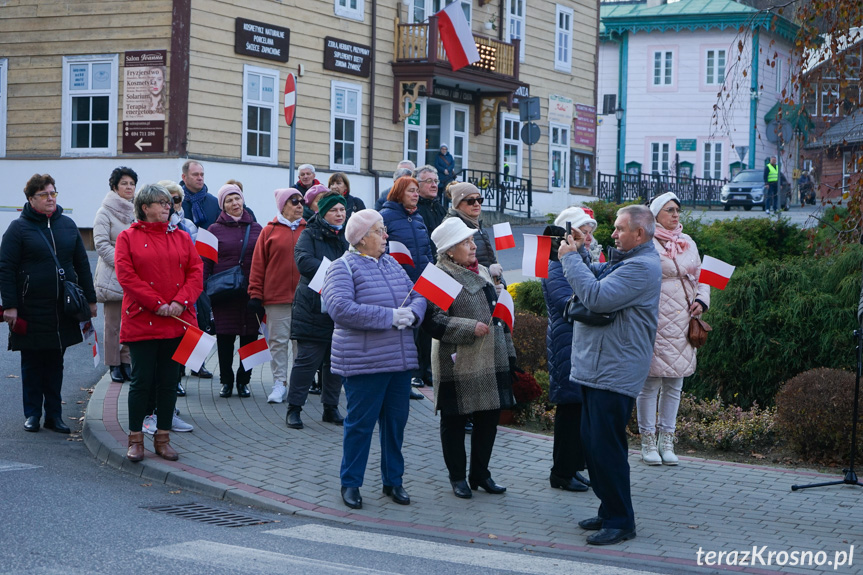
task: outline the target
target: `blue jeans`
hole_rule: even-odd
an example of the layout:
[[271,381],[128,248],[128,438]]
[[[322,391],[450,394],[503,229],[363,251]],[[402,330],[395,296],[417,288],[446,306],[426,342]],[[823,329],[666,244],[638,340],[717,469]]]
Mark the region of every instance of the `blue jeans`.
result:
[[341,485],[345,487],[362,487],[375,423],[378,422],[381,447],[381,473],[383,486],[401,486],[404,469],[404,460],[401,451],[409,412],[411,371],[395,372],[354,376],[342,378],[347,401],[347,413],[344,424],[343,456],[340,473]]
[[779,203],[778,192],[778,182],[772,182],[767,184],[767,193],[765,201],[767,210],[777,211]]

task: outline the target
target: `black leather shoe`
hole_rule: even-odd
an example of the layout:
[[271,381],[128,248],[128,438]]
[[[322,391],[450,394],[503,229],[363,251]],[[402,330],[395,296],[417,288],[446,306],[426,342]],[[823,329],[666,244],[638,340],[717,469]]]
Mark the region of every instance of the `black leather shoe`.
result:
[[[120,366],[125,380],[127,381],[131,381],[131,368],[130,364],[126,363],[121,363],[121,365]],[[185,369],[183,374],[184,376],[185,374]]]
[[38,432],[40,428],[40,416],[31,416],[26,419],[24,425],[24,429],[29,432]]
[[237,383],[237,393],[238,397],[242,398],[246,398],[250,397],[250,392],[248,384],[242,383]]
[[199,371],[192,371],[192,376],[197,377],[204,379],[212,379],[213,376],[211,372],[208,371],[204,365],[202,365]]
[[186,396],[186,391],[182,383],[178,382],[177,385],[176,394],[178,397],[182,397]]
[[420,388],[425,386],[425,382],[420,378],[414,377],[411,381],[411,386],[413,387]]
[[475,481],[471,480],[469,484],[471,489],[475,490],[480,487],[490,494],[501,494],[506,491],[506,487],[501,486],[496,484],[491,477],[481,481]]
[[424,394],[423,394],[412,387],[410,390],[410,399],[413,400],[421,400],[425,398]]
[[289,428],[296,429],[303,429],[304,425],[300,417],[301,407],[297,406],[289,405],[288,410],[286,416],[286,424]]
[[600,516],[595,516],[595,517],[588,519],[583,520],[578,522],[579,527],[586,530],[597,531],[602,529],[603,520]]
[[71,433],[71,429],[64,423],[61,417],[49,418],[51,417],[46,417],[43,425],[46,429],[50,429],[60,433],[68,434]]
[[388,486],[384,485],[382,490],[384,495],[391,497],[395,503],[402,505],[410,505],[410,498],[403,486]]
[[612,545],[635,538],[636,537],[636,533],[635,529],[623,529],[603,528],[596,533],[586,538],[586,543],[593,545]]
[[591,484],[590,480],[584,477],[580,472],[576,472],[575,475],[575,479],[585,485],[589,487],[591,486]]
[[472,498],[472,492],[470,488],[465,480],[460,480],[458,481],[451,481],[452,488],[455,495],[457,497],[465,499],[469,499]]
[[567,491],[576,492],[583,492],[589,490],[588,486],[574,478],[565,479],[552,473],[549,478],[549,481],[552,488],[562,489]]
[[344,422],[344,419],[340,413],[337,406],[331,406],[325,405],[322,416],[322,422],[332,423],[338,426],[343,426]]
[[223,398],[228,398],[232,396],[233,392],[233,384],[223,384],[220,389],[219,396]]
[[121,366],[110,366],[110,374],[112,382],[117,383],[122,383],[126,380],[122,370]]
[[362,499],[358,487],[343,487],[341,489],[342,499],[346,506],[352,509],[362,509]]

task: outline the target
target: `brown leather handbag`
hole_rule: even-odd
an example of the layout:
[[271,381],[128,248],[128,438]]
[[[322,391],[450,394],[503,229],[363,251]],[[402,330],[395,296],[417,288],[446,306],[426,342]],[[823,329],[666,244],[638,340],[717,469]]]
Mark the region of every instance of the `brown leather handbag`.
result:
[[[708,332],[712,331],[712,327],[700,317],[691,317],[689,323],[687,338],[690,344],[697,349],[701,347],[706,343]],[[677,270],[679,279],[683,288],[687,304],[687,310],[691,308],[692,304],[688,296],[683,278],[680,274],[680,270],[676,260],[673,260]]]

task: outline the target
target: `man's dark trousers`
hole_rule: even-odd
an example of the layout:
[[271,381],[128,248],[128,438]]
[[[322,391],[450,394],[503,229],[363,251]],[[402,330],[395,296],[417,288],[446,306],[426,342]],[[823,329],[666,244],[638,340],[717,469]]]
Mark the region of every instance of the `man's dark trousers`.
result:
[[582,385],[583,403],[581,434],[592,488],[601,503],[597,515],[603,519],[603,528],[624,529],[635,529],[635,524],[630,491],[630,468],[628,462],[628,445],[626,433],[626,427],[634,407],[634,398],[611,391],[589,387]]

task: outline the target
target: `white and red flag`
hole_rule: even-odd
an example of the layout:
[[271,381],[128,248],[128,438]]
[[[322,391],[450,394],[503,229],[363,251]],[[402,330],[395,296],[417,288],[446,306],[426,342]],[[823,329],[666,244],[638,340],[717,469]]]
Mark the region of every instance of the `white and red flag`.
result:
[[403,243],[393,240],[389,240],[389,254],[400,264],[415,267],[415,264],[411,256],[410,251]]
[[461,2],[453,2],[436,14],[438,23],[438,32],[445,49],[449,61],[454,71],[479,61],[480,57],[471,30],[464,13]]
[[239,355],[243,366],[246,370],[250,370],[259,365],[272,360],[272,356],[265,339],[260,339],[239,348]]
[[702,262],[700,274],[698,281],[704,283],[723,291],[735,269],[735,267],[721,260],[705,255]]
[[522,274],[527,277],[548,278],[548,272],[551,247],[551,236],[541,236],[524,234],[524,248],[522,266]]
[[208,334],[193,326],[189,326],[178,347],[172,357],[173,360],[188,367],[194,371],[199,371],[216,342],[216,338]]
[[511,331],[513,330],[515,309],[514,308],[514,302],[511,296],[506,289],[502,289],[493,312],[493,317],[500,319],[505,322]]
[[203,228],[199,228],[196,239],[195,247],[200,256],[211,260],[218,263],[218,241],[217,237]]
[[93,359],[94,367],[98,368],[101,362],[101,358],[98,345],[98,339],[95,331],[93,331],[94,341],[92,348],[93,355]]
[[317,293],[321,293],[323,286],[326,273],[332,262],[325,255],[317,271],[308,285],[308,287]]
[[495,250],[501,250],[515,248],[516,246],[512,230],[509,222],[498,223],[493,225],[493,231],[495,238]]
[[261,318],[259,329],[259,333],[263,335],[265,339],[269,340],[268,339],[268,333],[267,316],[265,313],[262,319]]
[[414,286],[413,289],[443,310],[446,311],[461,291],[463,285],[443,271],[436,267],[433,263],[429,263],[424,270]]

